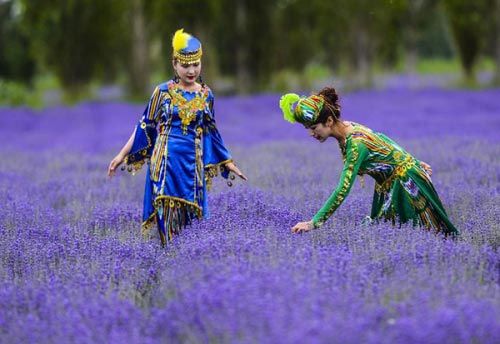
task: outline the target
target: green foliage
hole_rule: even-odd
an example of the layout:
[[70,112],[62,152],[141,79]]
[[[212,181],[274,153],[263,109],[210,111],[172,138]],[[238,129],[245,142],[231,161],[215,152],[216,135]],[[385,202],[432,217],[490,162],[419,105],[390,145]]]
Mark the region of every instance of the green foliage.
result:
[[89,81],[103,73],[112,73],[113,60],[120,59],[121,48],[119,44],[123,42],[119,31],[125,28],[126,20],[123,14],[123,6],[120,0],[95,1],[91,0],[62,0],[40,1],[36,2],[23,0],[23,24],[33,37],[32,44],[33,53],[40,58],[42,62],[51,68],[58,77],[63,87],[71,93],[79,94]]
[[0,80],[0,105],[13,106],[17,106],[26,105],[32,107],[41,107],[42,103],[39,93],[35,92],[24,84],[19,82],[4,80]]
[[272,74],[270,82],[270,89],[277,92],[298,91],[305,91],[317,88],[318,85],[326,83],[326,80],[331,79],[333,74],[330,68],[323,64],[315,63],[311,63],[299,71],[288,69],[284,69]]
[[300,90],[303,85],[301,85],[301,79],[299,73],[292,70],[286,69],[282,69],[272,75],[270,83],[270,87],[272,91],[277,92],[283,93],[289,91],[296,91]]
[[[417,65],[417,72],[421,74],[456,74],[460,73],[461,69],[461,61],[457,58],[453,59],[437,58],[428,58],[424,59],[420,59]],[[495,70],[495,66],[494,61],[490,58],[481,58],[476,61],[478,70],[493,72]]]
[[422,59],[418,61],[417,68],[417,72],[424,74],[433,74],[454,73],[459,73],[461,67],[459,59],[452,59],[454,60],[439,58],[435,58],[433,59]]

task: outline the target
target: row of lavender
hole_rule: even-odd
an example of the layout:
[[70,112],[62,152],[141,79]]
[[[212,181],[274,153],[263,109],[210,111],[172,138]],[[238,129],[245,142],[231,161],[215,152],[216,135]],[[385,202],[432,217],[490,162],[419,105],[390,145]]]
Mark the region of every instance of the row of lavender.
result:
[[166,250],[160,248],[154,232],[148,241],[139,236],[143,174],[133,177],[122,173],[110,181],[105,176],[106,165],[128,136],[143,107],[129,104],[84,104],[71,108],[54,108],[38,111],[23,109],[1,109],[0,220],[0,341],[5,342],[265,342],[322,342],[495,343],[500,337],[500,233],[499,188],[500,147],[497,134],[500,127],[500,91],[430,91],[362,92],[344,96],[344,117],[364,123],[393,137],[417,157],[432,164],[435,184],[453,221],[462,232],[461,239],[453,241],[409,226],[394,227],[386,223],[365,227],[360,223],[369,210],[373,185],[368,179],[364,188],[358,181],[346,202],[322,230],[295,237],[288,230],[296,221],[309,219],[337,182],[341,162],[335,142],[314,143],[303,129],[283,122],[276,106],[278,95],[219,99],[216,106],[219,129],[250,181],[230,188],[218,179],[210,196],[211,218],[186,229]]
[[[498,133],[500,105],[499,98],[500,90],[466,91],[449,91],[428,89],[413,92],[400,90],[380,91],[365,91],[347,95],[341,98],[342,112],[346,118],[362,123],[396,138],[413,139],[432,137],[450,136],[499,141]],[[143,111],[143,105],[133,105],[121,103],[88,103],[72,107],[55,107],[43,110],[35,110],[27,108],[7,109],[0,108],[0,127],[3,147],[18,150],[58,149],[84,152],[89,154],[107,152],[118,149],[120,144],[128,137]],[[308,138],[299,126],[292,126],[282,120],[278,107],[279,95],[263,95],[259,96],[222,98],[216,100],[215,110],[219,128],[228,144],[246,146],[275,140],[300,140]]]

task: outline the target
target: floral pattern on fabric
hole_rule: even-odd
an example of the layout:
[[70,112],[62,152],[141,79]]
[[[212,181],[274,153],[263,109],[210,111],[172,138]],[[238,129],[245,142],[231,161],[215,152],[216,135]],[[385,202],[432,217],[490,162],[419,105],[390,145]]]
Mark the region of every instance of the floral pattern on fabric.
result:
[[376,180],[371,215],[372,220],[382,218],[396,222],[404,223],[410,221],[414,224],[430,228],[450,234],[459,234],[457,230],[450,221],[427,173],[421,168],[418,160],[413,157],[392,140],[381,133],[375,133],[371,129],[352,122],[353,131],[347,136],[345,146],[340,146],[344,162],[344,166],[338,185],[323,206],[316,214],[312,220],[315,227],[321,226],[334,212],[346,198],[353,184],[356,175],[368,174]]

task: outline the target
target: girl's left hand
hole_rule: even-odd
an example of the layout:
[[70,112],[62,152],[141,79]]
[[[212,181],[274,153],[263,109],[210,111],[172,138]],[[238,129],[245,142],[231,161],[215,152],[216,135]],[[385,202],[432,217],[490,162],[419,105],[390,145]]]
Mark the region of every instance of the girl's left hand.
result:
[[292,233],[298,233],[307,232],[315,228],[312,221],[307,221],[305,222],[300,222],[295,225],[292,229]]
[[247,178],[239,169],[233,162],[228,162],[230,163],[225,164],[225,166],[228,170],[232,172],[238,176],[242,179],[246,181],[248,180]]
[[432,169],[430,165],[422,161],[420,163],[421,168],[424,169],[425,172],[430,176],[432,176]]

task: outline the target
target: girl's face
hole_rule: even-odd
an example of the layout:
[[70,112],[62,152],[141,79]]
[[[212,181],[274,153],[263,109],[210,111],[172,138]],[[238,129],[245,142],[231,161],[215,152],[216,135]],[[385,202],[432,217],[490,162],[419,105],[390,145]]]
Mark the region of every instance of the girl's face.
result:
[[201,62],[189,64],[182,64],[177,60],[173,62],[173,67],[177,74],[182,84],[186,86],[191,86],[195,83],[201,72]]
[[320,142],[325,142],[333,133],[333,129],[335,125],[335,123],[332,118],[333,117],[328,117],[328,118],[325,123],[318,123],[311,125],[305,128],[309,131],[309,135],[310,135]]
[[329,125],[328,127],[328,120],[326,124],[327,125],[320,123],[314,124],[308,127],[307,128],[309,132],[309,134],[320,142],[323,142],[327,140],[331,135],[331,129]]

